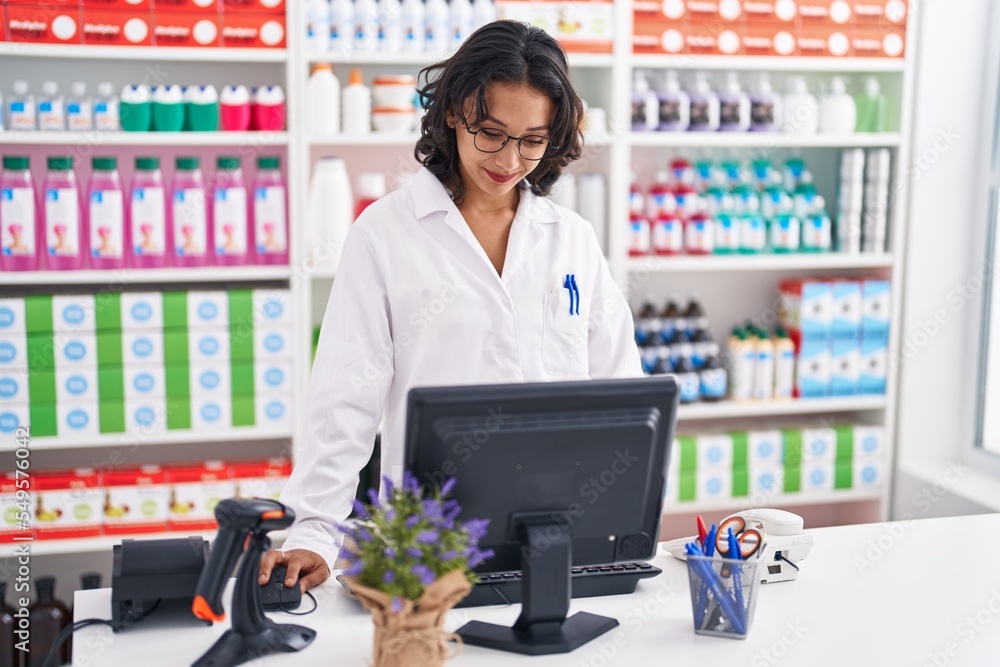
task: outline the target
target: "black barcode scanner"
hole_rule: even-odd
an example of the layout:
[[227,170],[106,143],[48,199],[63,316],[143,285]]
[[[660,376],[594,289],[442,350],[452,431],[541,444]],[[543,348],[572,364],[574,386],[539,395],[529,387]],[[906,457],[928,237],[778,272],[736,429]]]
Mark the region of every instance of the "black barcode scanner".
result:
[[231,626],[203,656],[193,663],[193,667],[232,667],[265,655],[300,651],[311,643],[316,634],[311,628],[292,624],[278,624],[264,616],[257,579],[261,557],[270,546],[269,532],[289,527],[294,521],[294,512],[277,501],[256,498],[252,499],[225,499],[217,505],[215,513],[219,526],[218,534],[197,585],[192,610],[198,618],[211,621],[222,621],[226,617],[221,598],[229,577],[241,555],[243,559],[238,570],[233,593]]

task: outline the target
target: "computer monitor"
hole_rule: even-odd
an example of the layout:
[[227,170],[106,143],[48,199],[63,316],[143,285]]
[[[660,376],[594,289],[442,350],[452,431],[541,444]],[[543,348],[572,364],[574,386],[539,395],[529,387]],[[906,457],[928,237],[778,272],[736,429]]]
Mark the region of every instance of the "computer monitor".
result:
[[678,387],[672,375],[647,378],[505,385],[417,388],[409,392],[404,464],[423,484],[441,484],[446,478],[456,477],[453,496],[462,507],[462,517],[491,519],[481,547],[494,549],[497,555],[478,570],[522,569],[522,611],[513,628],[473,621],[458,631],[467,644],[535,655],[569,652],[618,625],[617,620],[581,612],[568,618],[571,566],[648,558],[655,552],[665,490],[667,469],[678,401]]

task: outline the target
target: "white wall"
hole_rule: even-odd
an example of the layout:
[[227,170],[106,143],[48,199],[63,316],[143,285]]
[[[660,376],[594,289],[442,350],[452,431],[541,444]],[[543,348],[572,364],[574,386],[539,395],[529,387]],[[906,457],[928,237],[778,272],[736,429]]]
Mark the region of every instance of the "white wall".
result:
[[[900,382],[897,440],[898,479],[893,510],[894,517],[930,515],[918,492],[931,488],[937,509],[951,505],[944,497],[950,492],[976,490],[989,493],[990,480],[965,463],[950,469],[947,462],[960,460],[970,449],[975,433],[979,324],[982,294],[979,276],[985,262],[985,221],[982,217],[979,164],[986,142],[984,116],[988,101],[985,94],[989,0],[965,0],[959,9],[951,0],[919,0],[918,56],[911,165],[907,165],[911,179],[906,194],[910,197],[906,259],[902,353],[898,362]],[[996,478],[995,500],[1000,504],[1000,477]]]

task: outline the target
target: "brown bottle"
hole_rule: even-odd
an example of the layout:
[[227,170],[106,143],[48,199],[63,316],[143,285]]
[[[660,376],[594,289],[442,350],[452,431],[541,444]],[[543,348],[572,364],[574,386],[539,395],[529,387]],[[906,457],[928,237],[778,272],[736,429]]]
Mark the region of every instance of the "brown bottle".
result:
[[0,581],[0,667],[17,667],[19,656],[15,648],[15,621],[14,617],[15,609],[7,604],[5,596],[6,588],[6,581]]
[[[26,667],[42,667],[49,652],[61,631],[70,623],[70,613],[64,604],[54,597],[55,577],[42,577],[36,580],[37,600],[29,608],[29,613],[32,641]],[[54,665],[67,665],[70,659],[68,641],[60,649]]]

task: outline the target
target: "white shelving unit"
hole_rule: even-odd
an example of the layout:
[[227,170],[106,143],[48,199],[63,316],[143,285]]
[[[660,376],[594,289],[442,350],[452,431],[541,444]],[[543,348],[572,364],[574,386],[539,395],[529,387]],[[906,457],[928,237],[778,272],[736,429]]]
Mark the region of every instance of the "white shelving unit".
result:
[[[227,443],[237,444],[258,441],[288,441],[294,436],[290,430],[268,430],[249,427],[235,427],[230,430],[221,431],[187,430],[168,431],[151,434],[145,434],[140,432],[108,433],[82,438],[48,437],[32,438],[30,447],[31,451],[58,451],[76,449],[95,449],[119,447],[195,444],[197,445]],[[0,452],[14,452],[17,447],[12,439],[7,439],[0,446]]]
[[743,402],[723,401],[715,403],[704,402],[679,406],[678,421],[715,420],[760,417],[780,417],[800,415],[817,415],[884,410],[887,404],[885,396],[853,396],[851,397],[803,399],[780,401],[751,401]]
[[208,146],[245,146],[249,147],[264,146],[286,146],[289,141],[289,134],[284,132],[105,132],[95,130],[90,132],[24,132],[6,131],[0,135],[0,145],[50,145],[57,146],[80,145],[96,147],[105,146],[174,146],[178,145],[195,147]]
[[259,282],[288,281],[292,275],[292,268],[285,266],[245,266],[241,267],[207,267],[143,269],[60,271],[11,272],[3,274],[3,282],[7,285],[65,285],[69,283],[84,285],[123,284],[173,284]]
[[648,272],[653,273],[680,273],[691,272],[776,271],[880,269],[889,268],[893,265],[893,256],[889,253],[877,253],[850,255],[837,253],[819,253],[815,254],[796,253],[792,254],[682,256],[670,257],[635,257],[628,260],[626,266],[630,273]]
[[628,135],[628,139],[631,145],[640,147],[693,148],[755,148],[759,147],[796,148],[898,147],[901,139],[899,133],[860,133],[848,135],[800,135],[775,133],[674,132],[635,132]]
[[157,62],[161,61],[207,63],[288,63],[290,50],[276,49],[223,48],[151,47],[103,46],[79,45],[49,45],[5,42],[0,44],[0,57],[10,56],[35,58],[134,61]]
[[[791,494],[778,494],[768,499],[768,506],[780,508],[800,507],[852,502],[868,502],[880,500],[884,492],[881,487],[869,488],[846,489],[827,492],[802,492]],[[752,506],[745,497],[740,499],[682,502],[673,501],[665,503],[664,516],[675,516],[700,513],[722,516],[729,513],[747,509]]]
[[[27,543],[32,556],[69,555],[83,553],[111,552],[113,547],[128,539],[157,539],[183,537],[200,537],[213,542],[216,531],[187,531],[179,530],[154,533],[141,533],[121,535],[105,535],[83,538],[46,539],[0,544],[0,559],[12,557],[18,553],[14,550]],[[287,531],[277,531],[269,534],[274,546],[279,546],[287,536]]]

